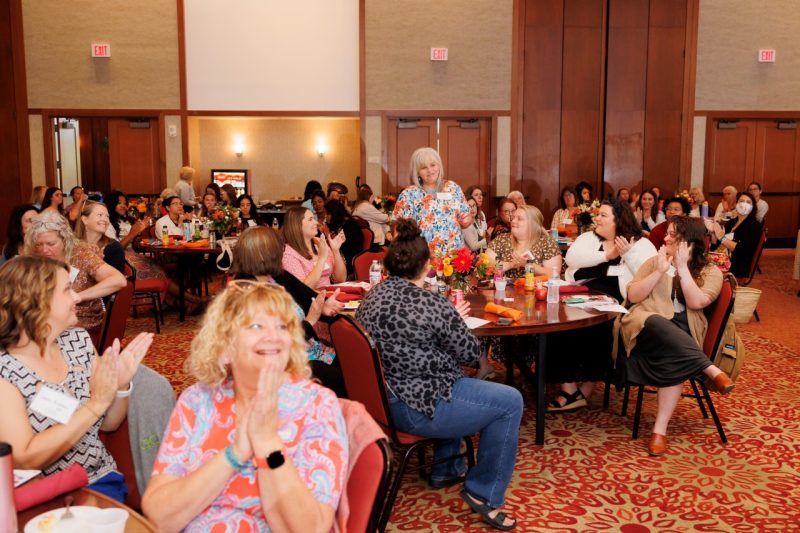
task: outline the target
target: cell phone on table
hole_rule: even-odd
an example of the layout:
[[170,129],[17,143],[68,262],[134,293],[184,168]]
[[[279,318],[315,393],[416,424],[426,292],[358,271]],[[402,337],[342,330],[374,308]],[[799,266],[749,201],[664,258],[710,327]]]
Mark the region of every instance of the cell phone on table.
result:
[[497,325],[502,326],[506,326],[511,325],[513,321],[509,318],[504,317],[500,317],[496,322]]

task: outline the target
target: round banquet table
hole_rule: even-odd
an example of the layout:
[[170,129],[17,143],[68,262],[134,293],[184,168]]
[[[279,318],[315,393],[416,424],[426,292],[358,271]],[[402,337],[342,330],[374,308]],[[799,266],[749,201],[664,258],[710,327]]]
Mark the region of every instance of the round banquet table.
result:
[[[502,296],[491,290],[478,290],[466,296],[471,306],[470,315],[491,322],[472,330],[473,334],[480,337],[527,335],[537,335],[539,339],[536,357],[536,432],[535,441],[537,445],[544,445],[545,403],[545,373],[546,337],[548,333],[575,330],[614,320],[619,313],[585,310],[562,303],[548,304],[543,301],[536,301],[533,292],[518,288],[508,287],[503,294],[505,298],[513,298],[513,301],[504,301]],[[495,324],[500,316],[484,311],[485,304],[491,302],[521,311],[523,317],[507,326]],[[587,293],[575,294],[575,296],[583,296],[600,295],[591,291]]]
[[82,488],[77,490],[57,497],[51,500],[28,509],[17,514],[18,529],[22,531],[26,523],[42,513],[61,508],[65,506],[65,498],[71,495],[73,499],[72,506],[91,506],[103,509],[108,508],[119,508],[127,510],[129,515],[125,525],[125,533],[148,533],[156,531],[155,527],[143,516],[125,505],[105,495],[87,488]]
[[140,246],[138,250],[144,253],[157,254],[164,256],[173,256],[176,261],[176,274],[179,291],[178,301],[179,313],[179,321],[183,322],[185,318],[185,291],[187,287],[188,278],[198,273],[202,261],[206,254],[213,255],[217,255],[223,251],[219,246],[215,247],[196,247],[177,244],[173,246],[164,246],[159,243],[152,245],[152,239],[150,244]]

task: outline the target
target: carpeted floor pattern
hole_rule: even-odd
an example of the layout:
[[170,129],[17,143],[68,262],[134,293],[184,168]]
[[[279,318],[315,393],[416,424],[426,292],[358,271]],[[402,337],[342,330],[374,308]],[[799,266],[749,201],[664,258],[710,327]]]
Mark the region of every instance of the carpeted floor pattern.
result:
[[[518,519],[518,531],[588,532],[593,531],[619,531],[627,533],[699,531],[715,532],[800,531],[800,406],[794,390],[800,373],[800,298],[795,297],[800,282],[791,279],[793,252],[766,251],[761,263],[763,275],[757,275],[752,286],[764,290],[758,309],[762,320],[740,327],[748,358],[731,396],[713,398],[728,437],[728,444],[722,444],[711,420],[702,418],[695,401],[682,399],[669,426],[669,449],[665,457],[651,458],[645,451],[654,419],[655,397],[646,394],[639,440],[630,440],[632,418],[619,415],[622,394],[612,392],[610,408],[602,409],[602,389],[598,386],[586,409],[571,414],[547,415],[546,444],[542,447],[534,446],[534,400],[529,391],[524,391],[527,408],[523,417],[515,473],[508,492],[505,510]],[[388,531],[487,531],[487,526],[458,498],[459,486],[434,491],[411,470],[405,477],[389,523]],[[168,377],[179,393],[193,381],[183,371],[183,363],[199,319],[195,316],[180,324],[175,313],[168,313],[166,323],[144,362]],[[152,318],[143,317],[129,321],[128,335],[153,328]]]

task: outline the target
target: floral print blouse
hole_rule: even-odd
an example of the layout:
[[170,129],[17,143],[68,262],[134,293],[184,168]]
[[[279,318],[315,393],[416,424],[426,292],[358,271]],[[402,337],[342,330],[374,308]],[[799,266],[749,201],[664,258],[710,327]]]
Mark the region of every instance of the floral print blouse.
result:
[[[558,246],[550,235],[546,235],[534,243],[530,250],[533,255],[534,263],[540,265],[545,261],[561,253]],[[512,235],[509,233],[504,233],[495,239],[489,244],[489,248],[495,252],[499,261],[513,261],[513,246]],[[525,272],[523,268],[516,268],[505,271],[505,276],[510,279],[514,279],[523,276]]]
[[[105,264],[102,258],[102,253],[97,246],[81,242],[76,244],[70,260],[70,265],[79,271],[73,283],[73,291],[80,292],[98,283],[95,276],[98,269]],[[79,326],[88,330],[94,330],[102,324],[105,314],[104,306],[101,299],[94,299],[76,304],[76,311]]]
[[[348,460],[348,443],[344,420],[338,401],[333,392],[309,380],[296,378],[283,384],[279,390],[278,433],[284,444],[284,453],[317,501],[336,509],[343,489]],[[195,384],[182,393],[172,413],[152,474],[183,477],[198,469],[234,442],[236,430],[235,400],[232,381],[228,380],[218,387]],[[183,531],[192,532],[270,532],[262,509],[255,466],[249,464],[231,477],[222,493],[199,515],[190,522]]]
[[417,222],[424,238],[428,242],[432,255],[444,256],[449,250],[462,248],[464,244],[461,227],[458,221],[460,217],[469,213],[469,208],[461,188],[454,182],[448,180],[444,182],[441,192],[433,194],[427,194],[420,186],[411,186],[405,189],[400,193],[393,212],[393,219],[402,218],[410,218]]

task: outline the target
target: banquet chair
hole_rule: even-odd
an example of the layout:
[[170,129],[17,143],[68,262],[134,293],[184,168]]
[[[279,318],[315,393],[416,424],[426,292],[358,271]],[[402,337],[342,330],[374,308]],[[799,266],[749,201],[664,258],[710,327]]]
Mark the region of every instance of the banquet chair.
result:
[[371,443],[361,452],[348,477],[346,489],[350,506],[347,522],[347,531],[372,533],[377,531],[390,476],[391,462],[391,449],[386,439],[379,439]]
[[[762,227],[762,229],[759,240],[750,265],[748,276],[745,280],[744,278],[738,280],[740,286],[748,286],[752,281],[757,271],[760,272],[758,264],[767,240],[767,234],[768,232],[766,227]],[[754,310],[754,315],[757,321],[761,321],[760,320],[757,310]]]
[[362,234],[363,242],[362,241],[363,250],[368,250],[371,248],[374,241],[374,232],[368,227],[363,227],[362,225],[361,230]]
[[380,249],[381,250],[373,251],[367,249],[355,255],[353,259],[353,264],[356,281],[369,282],[369,269],[373,260],[383,261],[386,251],[385,247]]
[[113,342],[115,338],[123,339],[131,307],[134,290],[134,284],[128,279],[126,286],[110,296],[106,304],[106,311],[104,320],[101,326],[101,330],[98,341],[95,345],[99,354],[102,354]]
[[153,279],[136,280],[136,270],[126,259],[124,276],[134,283],[134,291],[131,305],[134,313],[134,317],[137,317],[137,309],[141,306],[151,306],[153,310],[156,330],[160,334],[160,325],[164,323],[164,317],[161,305],[160,281]]
[[[378,525],[378,530],[382,532],[386,527],[406,469],[409,465],[409,460],[416,450],[419,458],[419,469],[423,475],[425,468],[436,463],[424,464],[424,446],[436,444],[443,439],[423,437],[399,431],[395,427],[392,418],[380,355],[376,346],[366,331],[351,316],[340,315],[330,324],[330,333],[341,367],[350,400],[362,402],[370,414],[390,438],[392,447],[402,456],[393,477]],[[457,457],[466,456],[469,468],[474,467],[474,447],[471,436],[464,436],[466,452],[437,462],[449,461]]]
[[[721,347],[726,326],[733,310],[737,284],[736,278],[728,272],[724,278],[721,291],[717,299],[704,310],[708,323],[708,327],[702,348],[704,353],[713,361]],[[697,402],[703,418],[708,418],[708,411],[711,415],[722,443],[727,443],[727,438],[705,382],[705,376],[701,373],[688,379],[693,393],[685,393],[681,396],[694,398]],[[626,414],[630,386],[637,386],[638,390],[632,432],[632,438],[637,440],[644,392],[655,393],[656,389],[648,389],[646,384],[626,383],[623,401],[622,415]]]

